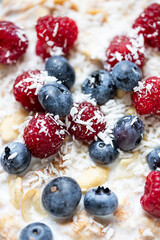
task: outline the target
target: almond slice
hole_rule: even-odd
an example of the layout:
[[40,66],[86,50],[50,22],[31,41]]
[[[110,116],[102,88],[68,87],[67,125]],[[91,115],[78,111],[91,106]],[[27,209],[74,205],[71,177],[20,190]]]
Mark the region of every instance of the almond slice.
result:
[[77,181],[79,184],[81,188],[82,192],[86,192],[87,191],[91,188],[102,185],[103,184],[108,180],[109,170],[109,168],[93,167],[90,168],[86,170],[78,177]]
[[28,222],[32,222],[33,221],[38,220],[47,216],[47,215],[43,210],[41,206],[41,191],[37,189],[30,189],[25,195],[22,201],[21,209],[21,213],[24,220],[24,221]]
[[26,120],[24,119],[28,116],[28,112],[24,110],[20,110],[15,113],[9,116],[6,116],[0,125],[0,135],[3,141],[8,142],[15,140],[18,136],[18,130],[13,128],[16,126],[21,124]]
[[21,177],[11,176],[8,181],[9,193],[10,197],[10,201],[13,206],[17,209],[20,209],[21,203],[23,196],[22,182],[22,178]]

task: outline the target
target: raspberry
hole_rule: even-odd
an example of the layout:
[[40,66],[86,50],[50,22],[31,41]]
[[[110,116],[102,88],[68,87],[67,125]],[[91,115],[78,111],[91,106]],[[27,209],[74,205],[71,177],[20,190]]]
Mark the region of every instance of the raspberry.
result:
[[13,92],[16,100],[22,104],[26,109],[33,111],[44,111],[38,100],[38,96],[36,92],[37,88],[37,86],[43,86],[45,82],[44,77],[41,77],[41,72],[37,70],[35,71],[29,71],[24,73],[16,78],[13,88]]
[[50,50],[47,44],[48,43],[46,43],[43,41],[38,39],[36,46],[36,54],[42,58],[44,60],[47,58],[51,57],[50,56],[49,50]]
[[152,215],[159,218],[160,216],[160,187],[159,189],[160,183],[160,172],[158,171],[151,171],[148,175],[146,179],[144,195],[141,197],[140,201],[143,209]]
[[103,113],[99,110],[99,108],[95,106],[90,103],[86,102],[81,102],[83,103],[78,103],[74,104],[74,106],[71,110],[70,114],[67,120],[68,120],[67,124],[69,133],[75,137],[76,139],[81,140],[87,141],[94,140],[94,138],[99,132],[104,130],[106,125],[106,122],[105,122]]
[[3,64],[12,64],[14,63],[25,53],[28,46],[28,40],[23,30],[17,26],[13,23],[8,21],[0,21],[0,63]]
[[156,77],[150,77],[141,83],[143,83],[143,88],[140,90],[134,93],[133,93],[132,97],[133,103],[137,111],[140,115],[151,114],[160,115],[160,78]]
[[160,50],[160,4],[156,3],[149,5],[141,14],[135,21],[134,25],[133,23],[133,28],[138,28],[139,33],[143,34],[145,41],[145,43],[149,45],[149,46],[156,47]]
[[137,37],[129,37],[125,35],[121,35],[114,37],[106,51],[106,59],[105,68],[110,71],[114,66],[117,63],[123,60],[127,60],[136,63],[141,69],[144,64],[144,59],[145,61],[144,54],[144,50],[143,41],[141,41],[140,37],[136,38]]
[[78,33],[78,29],[76,23],[71,19],[67,17],[54,17],[50,15],[48,15],[43,17],[39,18],[37,23],[36,28],[38,40],[36,48],[36,53],[44,59],[54,54],[55,50],[60,48],[62,53],[66,54],[73,45],[75,41],[77,38]]
[[63,126],[64,125],[60,120],[56,120],[56,118],[51,115],[47,114],[39,114],[31,119],[29,123],[25,128],[23,137],[26,145],[31,152],[33,156],[41,158],[45,158],[57,153],[61,146],[63,142],[65,135],[65,130]]

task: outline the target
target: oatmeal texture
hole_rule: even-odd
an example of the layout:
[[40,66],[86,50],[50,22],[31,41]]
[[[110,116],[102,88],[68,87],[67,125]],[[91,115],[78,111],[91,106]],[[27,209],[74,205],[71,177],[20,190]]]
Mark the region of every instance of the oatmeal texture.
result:
[[[154,116],[141,116],[145,130],[143,141],[131,152],[120,152],[117,160],[107,167],[96,166],[89,156],[88,145],[67,136],[63,145],[57,154],[46,159],[40,159],[32,157],[32,164],[21,176],[9,176],[0,166],[0,240],[18,240],[20,232],[29,222],[38,221],[44,222],[52,229],[55,240],[77,240],[90,239],[95,240],[99,239],[104,240],[158,240],[160,233],[160,220],[146,214],[141,208],[140,201],[144,188],[145,180],[150,170],[146,162],[146,157],[151,150],[160,145],[160,117]],[[105,52],[114,36],[121,34],[130,34],[133,22],[148,5],[154,2],[160,3],[160,1],[144,0],[80,0],[38,0],[34,1],[12,0],[4,0],[0,5],[0,19],[12,21],[19,26],[23,27],[29,40],[29,46],[26,53],[16,64],[9,66],[0,65],[0,154],[6,144],[14,140],[23,142],[23,130],[33,115],[32,112],[25,111],[19,103],[15,101],[12,90],[16,77],[25,71],[44,70],[44,61],[34,53],[37,39],[35,28],[36,22],[39,17],[50,14],[54,16],[67,16],[76,21],[79,31],[78,38],[67,56],[70,63],[74,68],[76,73],[76,81],[71,90],[75,102],[80,102],[88,99],[87,95],[82,94],[81,89],[82,83],[91,72],[102,68],[105,61]],[[116,193],[120,204],[114,214],[104,219],[92,216],[85,212],[83,204],[83,197],[74,215],[68,220],[64,222],[59,222],[45,212],[41,205],[41,191],[52,178],[64,175],[77,179],[83,192],[95,186],[102,185],[111,189]],[[130,92],[129,94],[117,89],[116,97],[100,107],[105,116],[107,127],[105,134],[99,133],[99,137],[105,142],[109,141],[108,136],[117,121],[126,114],[137,114],[132,104]],[[160,52],[150,48],[145,49],[146,61],[143,68],[143,78],[160,75]]]

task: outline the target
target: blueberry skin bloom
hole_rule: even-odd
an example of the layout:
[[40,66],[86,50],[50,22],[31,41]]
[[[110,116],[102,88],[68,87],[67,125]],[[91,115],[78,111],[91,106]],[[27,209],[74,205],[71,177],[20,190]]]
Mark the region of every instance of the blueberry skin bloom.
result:
[[157,148],[153,150],[148,154],[147,158],[147,162],[149,166],[150,169],[154,171],[158,168],[160,168],[160,148]]
[[31,155],[29,151],[25,145],[21,143],[17,142],[12,142],[7,145],[2,153],[1,158],[1,164],[4,170],[9,173],[12,174],[18,174],[24,171],[29,165],[31,161]]
[[55,56],[51,57],[47,60],[45,65],[45,69],[48,73],[49,76],[53,76],[57,78],[58,80],[56,81],[64,85],[68,88],[71,88],[73,85],[75,81],[75,72],[73,68],[70,64],[67,59],[62,56]]
[[91,98],[94,98],[99,106],[105,103],[110,99],[114,97],[116,92],[116,88],[114,84],[112,79],[112,75],[108,72],[104,70],[97,70],[99,71],[95,71],[89,75],[82,85],[82,92],[85,94],[91,94]]
[[116,123],[116,124],[113,130],[114,140],[116,147],[117,147],[124,151],[129,151],[133,149],[141,142],[143,135],[144,131],[144,127],[142,122],[138,117],[134,116],[127,115],[123,117]]
[[69,114],[73,104],[73,100],[72,95],[68,89],[64,86],[62,84],[56,83],[48,83],[50,84],[45,84],[40,90],[38,94],[38,98],[40,103],[42,106],[46,111],[55,115],[60,115],[58,116],[63,117]]
[[114,67],[112,73],[112,77],[115,84],[117,88],[118,88],[127,92],[132,92],[134,87],[138,86],[138,82],[141,81],[142,77],[142,73],[140,68],[134,63],[129,61],[120,61],[122,62],[118,62]]
[[54,179],[50,182],[47,185],[44,189],[42,193],[42,201],[44,208],[54,216],[59,217],[67,217],[71,215],[72,215],[79,203],[82,195],[81,190],[77,182],[73,179],[69,177],[59,177]]
[[118,206],[118,199],[115,193],[113,192],[109,189],[108,188],[104,189],[104,187],[97,187],[99,188],[92,189],[87,192],[84,198],[84,202],[85,210],[91,214],[94,215],[101,216],[105,216],[114,213]]
[[90,157],[92,158],[95,163],[103,165],[108,164],[109,164],[115,161],[118,156],[118,151],[116,147],[112,144],[106,144],[102,141],[95,141],[90,145],[89,150]]
[[53,236],[51,231],[49,227],[45,224],[38,222],[34,222],[36,223],[32,223],[28,225],[21,231],[20,235],[19,240],[53,240]]

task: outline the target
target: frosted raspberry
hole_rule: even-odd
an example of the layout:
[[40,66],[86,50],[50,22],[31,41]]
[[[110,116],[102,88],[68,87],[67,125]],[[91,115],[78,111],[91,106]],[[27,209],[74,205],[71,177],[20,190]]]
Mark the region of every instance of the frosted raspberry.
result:
[[0,63],[3,64],[12,64],[14,63],[25,53],[28,46],[28,40],[23,30],[17,26],[13,23],[8,21],[0,21]]
[[16,78],[13,88],[13,92],[16,100],[22,104],[26,109],[33,111],[44,111],[38,100],[38,95],[37,97],[38,91],[37,93],[37,88],[43,86],[45,83],[45,78],[41,73],[41,72],[37,70],[35,71],[29,71],[24,73]]
[[94,138],[99,132],[104,130],[106,125],[106,122],[105,122],[103,113],[99,110],[99,108],[90,103],[86,102],[81,102],[83,103],[78,103],[74,104],[74,106],[71,110],[69,117],[66,119],[68,120],[67,123],[69,133],[77,139],[87,141],[94,140]]
[[160,78],[156,77],[150,77],[141,83],[143,83],[143,88],[138,91],[134,93],[132,97],[133,103],[138,113],[142,115],[149,114],[151,114],[160,115]]
[[144,52],[143,39],[139,38],[129,37],[125,35],[122,35],[114,37],[106,51],[106,63],[105,68],[110,71],[114,66],[117,63],[123,60],[127,60],[135,63],[141,68],[144,64],[144,60],[145,60],[144,56]]
[[153,171],[149,173],[146,179],[144,195],[141,197],[140,201],[143,209],[149,213],[150,214],[156,217],[160,218],[160,182],[160,172],[158,171]]
[[31,119],[28,125],[24,130],[24,135],[23,135],[25,143],[28,148],[31,152],[33,156],[41,158],[45,158],[57,153],[61,146],[63,142],[65,135],[65,130],[62,122],[51,115],[47,114],[39,114]]
[[43,41],[38,39],[37,41],[36,48],[36,54],[42,58],[44,61],[47,57],[48,58],[51,56],[49,52],[50,52],[50,48],[48,47],[47,43]]
[[139,33],[143,34],[146,44],[150,45],[148,46],[157,47],[160,51],[160,4],[156,3],[152,3],[154,4],[149,5],[141,14],[135,21],[134,25],[133,23],[133,28],[138,28],[139,32]]
[[77,38],[78,33],[78,29],[76,23],[71,19],[67,17],[54,17],[50,15],[49,15],[39,18],[37,23],[36,28],[38,40],[36,48],[36,53],[44,59],[52,55],[54,55],[54,52],[58,50],[63,54],[68,52],[73,45],[75,41]]

